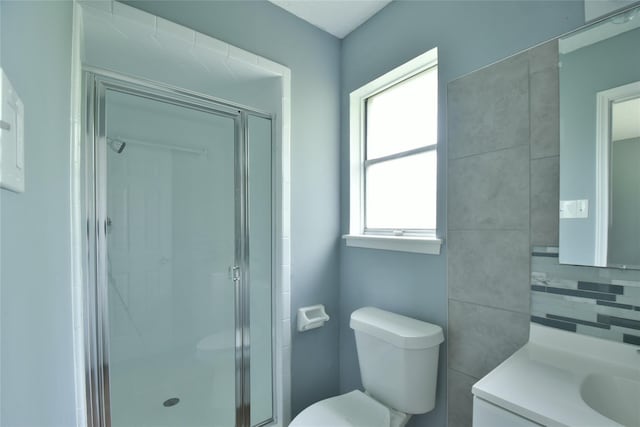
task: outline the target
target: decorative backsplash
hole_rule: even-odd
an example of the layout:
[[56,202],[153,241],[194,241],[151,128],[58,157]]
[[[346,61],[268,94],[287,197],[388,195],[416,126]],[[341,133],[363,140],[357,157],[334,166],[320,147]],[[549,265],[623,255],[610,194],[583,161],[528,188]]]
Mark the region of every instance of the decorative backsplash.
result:
[[532,299],[531,312],[531,321],[540,324],[564,330],[640,346],[640,271],[567,265],[561,265],[558,261],[558,249],[551,247],[534,247],[532,253],[531,280]]

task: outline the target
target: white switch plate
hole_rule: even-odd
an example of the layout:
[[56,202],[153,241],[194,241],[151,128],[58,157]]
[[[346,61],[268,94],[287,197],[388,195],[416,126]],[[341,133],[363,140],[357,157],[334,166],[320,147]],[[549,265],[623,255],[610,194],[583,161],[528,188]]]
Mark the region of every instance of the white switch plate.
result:
[[5,73],[4,70],[0,69],[1,76],[0,85],[0,187],[16,192],[24,192],[25,188],[24,161],[24,108],[23,104]]
[[560,200],[560,219],[575,219],[588,218],[588,199],[584,199],[580,200]]
[[588,218],[588,200],[584,199],[585,200],[576,200],[576,214],[575,218]]

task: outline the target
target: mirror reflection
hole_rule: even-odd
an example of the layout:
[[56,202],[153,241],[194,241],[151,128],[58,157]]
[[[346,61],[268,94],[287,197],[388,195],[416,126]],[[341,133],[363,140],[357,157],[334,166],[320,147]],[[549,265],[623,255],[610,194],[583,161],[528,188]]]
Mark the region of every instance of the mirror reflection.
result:
[[640,95],[612,103],[610,108],[611,118],[611,163],[610,226],[608,238],[608,265],[621,266],[640,268]]
[[640,269],[640,7],[636,7],[560,39],[559,45],[560,73],[560,263]]

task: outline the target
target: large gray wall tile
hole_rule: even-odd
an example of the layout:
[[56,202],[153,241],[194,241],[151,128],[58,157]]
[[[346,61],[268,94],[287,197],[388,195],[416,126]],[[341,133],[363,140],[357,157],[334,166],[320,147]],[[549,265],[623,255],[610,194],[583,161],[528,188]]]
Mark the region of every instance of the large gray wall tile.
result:
[[522,146],[480,155],[449,161],[448,176],[449,187],[448,196],[448,225],[450,230],[463,229],[529,229],[529,146]]
[[448,331],[449,353],[449,368],[477,378],[481,378],[497,366],[527,342],[529,329],[529,314],[519,313],[457,301],[449,299],[449,327]]
[[529,279],[530,253],[529,234],[527,230],[520,231],[485,230],[481,231],[451,231],[448,235],[448,255],[453,262],[448,265],[449,298],[527,313],[530,308],[530,292]]
[[530,84],[531,116],[530,120],[531,132],[531,158],[539,158],[559,155],[559,80],[559,72],[557,67],[547,68],[538,72],[531,74],[530,79]]
[[519,145],[528,145],[529,141],[528,58],[527,54],[521,54],[493,66],[476,72],[448,84],[448,152],[451,159],[502,149]]
[[548,157],[550,158],[536,159],[531,161],[531,239],[532,245],[543,246],[558,246],[559,218],[559,157]]
[[473,385],[478,379],[454,370],[448,369],[448,427],[472,427],[472,412],[473,396],[471,390]]
[[559,60],[558,41],[555,39],[553,40],[531,49],[528,52],[530,60],[530,73],[535,73],[550,68],[557,68]]

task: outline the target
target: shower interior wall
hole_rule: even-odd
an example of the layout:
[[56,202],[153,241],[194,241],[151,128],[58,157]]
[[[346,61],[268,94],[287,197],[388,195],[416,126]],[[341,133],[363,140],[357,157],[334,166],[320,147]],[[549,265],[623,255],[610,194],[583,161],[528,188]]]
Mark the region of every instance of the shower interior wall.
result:
[[[152,420],[153,416],[173,416],[179,424],[191,419],[213,419],[222,424],[232,424],[234,402],[229,390],[233,388],[235,327],[234,288],[228,269],[234,262],[233,243],[235,239],[234,217],[234,124],[231,119],[117,92],[107,94],[106,113],[107,136],[125,142],[126,146],[114,145],[107,153],[107,213],[110,219],[108,228],[110,355],[112,425],[116,426]],[[251,416],[254,423],[271,418],[271,349],[272,282],[271,189],[271,127],[268,119],[252,117],[248,119],[249,138],[249,257],[251,332]],[[178,395],[189,403],[190,408],[180,407],[166,414],[153,409],[166,398]],[[205,403],[209,398],[216,402],[215,409]]]
[[[104,10],[96,6],[106,7],[112,2],[106,1],[81,2],[84,29],[81,42],[81,63],[86,66],[108,71],[114,71],[130,76],[158,82],[240,105],[244,105],[256,110],[272,113],[280,112],[282,108],[282,98],[286,97],[280,76],[275,72],[264,71],[258,64],[246,65],[255,59],[247,58],[245,62],[230,57],[234,52],[240,59],[244,52],[239,49],[232,52],[220,42],[220,46],[200,43],[198,49],[188,35],[180,35],[186,28],[165,20],[162,30],[155,29],[147,20],[154,16],[114,1],[114,11]],[[113,14],[109,22],[105,22],[104,14]],[[162,31],[152,37],[153,31]],[[149,34],[140,34],[145,29]],[[216,42],[209,38],[208,43]]]
[[[207,197],[207,188],[225,185],[232,189],[233,163],[223,162],[234,154],[219,151],[233,149],[233,126],[217,126],[217,121],[208,121],[205,114],[197,115],[203,120],[194,120],[195,114],[180,116],[180,107],[156,111],[149,110],[149,100],[114,93],[107,111],[107,134],[126,141],[132,139],[153,143],[191,147],[210,147],[204,154],[183,153],[173,150],[139,147],[130,142],[120,155],[108,151],[110,213],[111,223],[110,230],[111,242],[128,240],[130,246],[141,247],[142,243],[132,241],[153,233],[163,257],[168,260],[162,267],[169,282],[165,284],[168,289],[144,288],[128,282],[126,276],[115,278],[109,289],[111,332],[110,359],[112,363],[145,358],[172,348],[195,348],[199,341],[211,334],[224,334],[226,339],[220,339],[229,346],[233,341],[233,287],[228,286],[227,269],[233,261],[233,254],[225,257],[221,254],[228,249],[226,243],[234,239],[234,227],[212,227],[212,224],[233,223],[233,218],[225,218],[227,210],[216,207],[234,206],[233,191],[215,191],[217,198]],[[125,201],[113,194],[124,195],[118,184],[131,174],[144,175],[148,171],[155,179],[144,192],[128,196],[131,202],[156,208],[143,222],[123,215]],[[111,256],[111,268],[118,270],[118,257]],[[162,287],[165,278],[158,277],[156,285]],[[164,165],[160,175],[150,171]],[[122,159],[126,159],[134,164],[127,167]],[[205,273],[210,270],[216,272],[211,278]],[[144,341],[138,339],[138,333],[145,337]],[[142,152],[134,157],[136,148]],[[122,226],[131,220],[128,228]],[[211,260],[218,265],[210,266]],[[157,203],[148,203],[153,198]]]

